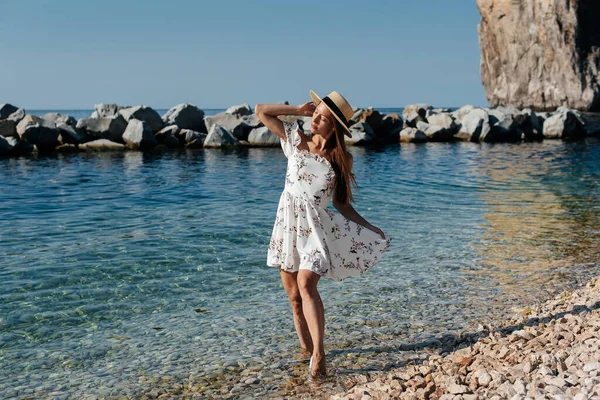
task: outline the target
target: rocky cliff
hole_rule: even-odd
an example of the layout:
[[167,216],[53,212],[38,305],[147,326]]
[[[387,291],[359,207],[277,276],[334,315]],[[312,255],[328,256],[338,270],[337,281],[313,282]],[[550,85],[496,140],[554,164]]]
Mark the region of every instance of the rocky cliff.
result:
[[600,111],[600,8],[599,0],[476,0],[481,16],[481,21],[478,28],[481,53],[481,74],[488,101],[493,106],[510,105],[522,108],[528,107],[538,110],[547,110],[562,106],[588,111]]

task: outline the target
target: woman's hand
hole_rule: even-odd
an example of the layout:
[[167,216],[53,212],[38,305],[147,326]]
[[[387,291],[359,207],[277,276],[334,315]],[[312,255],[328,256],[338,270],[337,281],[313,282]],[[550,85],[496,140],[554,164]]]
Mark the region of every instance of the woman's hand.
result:
[[316,108],[316,107],[312,101],[309,101],[298,107],[299,111],[299,115],[304,116],[312,116]]
[[386,239],[385,235],[382,230],[372,225],[371,225],[367,228],[375,232],[381,236],[384,240]]

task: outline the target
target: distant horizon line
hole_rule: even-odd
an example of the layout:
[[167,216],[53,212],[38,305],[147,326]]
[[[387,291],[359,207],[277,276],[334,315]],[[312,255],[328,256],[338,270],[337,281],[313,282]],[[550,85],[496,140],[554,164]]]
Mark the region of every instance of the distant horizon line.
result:
[[[429,103],[420,102],[420,103],[414,102],[416,103],[409,103],[403,106],[370,106],[364,107],[358,106],[358,108],[365,109],[369,108],[380,109],[387,109],[404,108],[408,105],[417,104],[428,104],[435,108],[458,108],[469,104],[478,107],[490,108],[489,104],[485,106],[476,105],[472,103],[466,103],[460,106],[440,106]],[[95,111],[95,108],[73,108],[63,107],[59,108],[55,107],[33,108],[20,107],[10,103],[5,103],[14,105],[15,107],[22,108],[26,111],[28,110],[33,111]],[[240,105],[246,103],[242,103],[224,107],[202,107],[195,105],[202,110],[225,110],[233,106]],[[178,105],[176,105],[169,107],[154,107],[145,105],[155,110],[168,110]],[[146,104],[138,104],[140,105],[124,106],[125,107],[133,107]],[[101,104],[114,104],[112,103],[98,103]],[[183,102],[178,104],[184,104]]]

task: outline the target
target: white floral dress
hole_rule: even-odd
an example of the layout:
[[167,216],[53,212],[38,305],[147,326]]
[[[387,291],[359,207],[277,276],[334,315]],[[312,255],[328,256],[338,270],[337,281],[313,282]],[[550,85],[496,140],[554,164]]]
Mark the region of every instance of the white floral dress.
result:
[[267,254],[267,266],[280,267],[283,271],[295,272],[301,269],[310,270],[326,278],[338,280],[361,274],[371,268],[378,262],[389,245],[389,240],[380,238],[380,235],[326,208],[333,195],[335,183],[335,173],[328,160],[316,154],[296,148],[301,142],[296,123],[283,122],[287,141],[281,140],[281,145],[288,160],[284,190],[280,198],[275,222]]

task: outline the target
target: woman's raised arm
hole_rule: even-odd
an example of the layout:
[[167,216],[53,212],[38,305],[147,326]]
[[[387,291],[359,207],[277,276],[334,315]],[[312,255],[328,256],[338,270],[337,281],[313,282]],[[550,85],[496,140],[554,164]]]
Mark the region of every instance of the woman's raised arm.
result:
[[314,103],[308,102],[300,106],[296,106],[281,104],[255,104],[255,112],[260,121],[272,132],[287,141],[285,134],[282,121],[277,116],[284,115],[312,116],[315,108]]

